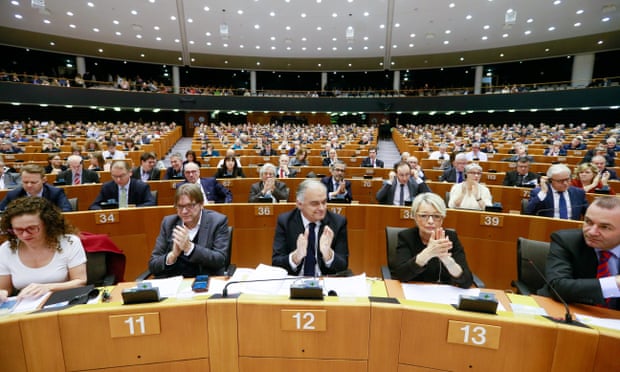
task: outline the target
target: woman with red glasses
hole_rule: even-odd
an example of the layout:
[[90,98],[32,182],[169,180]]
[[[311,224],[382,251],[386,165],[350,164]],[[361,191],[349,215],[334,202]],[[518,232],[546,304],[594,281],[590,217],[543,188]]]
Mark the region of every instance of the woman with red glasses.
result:
[[11,202],[7,207],[0,223],[0,229],[9,237],[0,247],[0,303],[9,296],[17,293],[19,297],[37,297],[50,292],[82,286],[86,284],[86,257],[82,244],[73,227],[67,223],[60,210],[46,199],[39,197],[24,197]]

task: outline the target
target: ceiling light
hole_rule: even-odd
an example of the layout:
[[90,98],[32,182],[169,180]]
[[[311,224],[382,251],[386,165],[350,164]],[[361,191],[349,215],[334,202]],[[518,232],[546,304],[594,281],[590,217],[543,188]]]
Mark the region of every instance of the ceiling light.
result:
[[600,20],[603,22],[608,22],[610,19],[610,17],[605,17]]
[[472,15],[468,14],[465,18],[467,19],[465,20],[471,20],[473,18]]
[[101,31],[97,28],[93,28],[93,32],[98,32]]
[[509,25],[513,25],[516,23],[517,13],[514,9],[510,8],[512,9],[508,9],[505,14],[505,24]]
[[450,3],[449,6],[449,8],[454,8],[455,7],[455,3]]
[[47,19],[45,19],[44,18],[43,23],[48,24],[50,24],[52,22]]
[[575,14],[580,15],[584,13],[584,10],[582,9],[580,9],[575,12],[577,13]]
[[131,14],[135,16],[136,15],[139,13],[135,10],[131,10]]
[[118,25],[119,25],[119,21],[117,20],[113,20],[113,24]]
[[526,35],[530,35],[531,34],[531,30],[527,30],[523,33]]
[[370,16],[369,15],[369,11],[368,13],[367,11],[362,14],[366,17]]
[[534,21],[533,18],[529,18],[526,22],[528,23],[532,23]]
[[354,29],[352,26],[348,26],[346,29],[345,34],[346,39],[348,43],[350,43],[354,42],[354,38],[355,34]]
[[226,23],[222,23],[221,25],[220,23],[219,30],[220,36],[222,39],[223,40],[228,40],[229,36],[229,28],[227,24]]
[[449,43],[448,39],[447,41],[446,39],[443,43],[444,45],[448,45]]
[[561,0],[555,0],[553,3],[553,5],[557,5],[561,4]]
[[68,11],[65,13],[69,16],[74,16],[74,13],[70,12],[72,11]]
[[556,28],[554,26],[550,26],[548,29],[548,31],[554,31]]
[[204,6],[203,10],[206,12],[210,11],[210,8],[208,6]]
[[100,53],[103,53],[103,49],[99,48],[101,49],[98,49],[99,54]]
[[121,32],[117,31],[114,33],[118,36],[121,36],[123,34]]
[[581,22],[576,22],[574,25],[574,27],[580,27],[581,26]]
[[259,24],[255,24],[254,27],[254,29],[258,30],[259,28],[260,30],[260,25]]
[[76,27],[76,25],[74,24],[69,24],[69,27],[75,29]]
[[244,13],[244,11],[240,9],[240,10],[237,11],[238,16],[239,15],[243,15]]
[[483,29],[486,30],[490,29],[490,25],[485,25],[484,24]]

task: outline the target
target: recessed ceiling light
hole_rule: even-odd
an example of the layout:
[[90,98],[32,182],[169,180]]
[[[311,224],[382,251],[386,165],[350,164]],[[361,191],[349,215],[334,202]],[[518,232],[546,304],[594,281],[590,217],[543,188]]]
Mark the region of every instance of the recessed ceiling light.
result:
[[363,39],[365,41],[369,40],[369,37],[368,36],[364,36]]
[[363,48],[364,50],[368,50],[369,49],[368,46],[364,46]]
[[333,52],[334,51],[337,51],[337,47],[332,47]]
[[188,18],[187,21],[189,23],[193,23],[193,19],[192,18]]
[[382,23],[379,27],[380,29],[384,29],[385,27],[384,23],[383,25]]
[[603,22],[608,22],[610,19],[610,17],[605,17],[600,20]]
[[548,29],[548,31],[554,31],[556,28],[554,26],[550,26]]
[[396,23],[394,26],[395,28],[399,28],[400,27],[400,23]]
[[302,51],[306,51],[307,49],[304,45],[301,49]]
[[170,15],[170,20],[175,21],[176,19],[176,18],[173,14],[171,17]]
[[210,8],[208,6],[204,6],[203,10],[206,12],[210,11]]
[[243,15],[244,13],[244,11],[240,9],[238,10],[237,11],[238,16],[239,15]]
[[121,32],[117,31],[114,33],[118,36],[121,36],[123,34]]
[[581,26],[581,22],[576,22],[574,25],[574,27],[580,27]]
[[370,16],[369,15],[369,11],[368,13],[367,11],[362,14],[366,17]]
[[334,12],[334,14],[333,12],[331,16],[334,18],[337,18],[338,16],[338,14]]
[[384,45],[380,45],[379,47],[380,49],[384,49],[385,48]]
[[455,3],[450,3],[449,6],[449,8],[454,8],[455,7]]
[[100,53],[103,53],[103,49],[99,48],[101,49],[98,49],[99,54]]
[[131,10],[131,12],[130,13],[135,16],[136,15],[138,15],[138,12],[135,10]]
[[260,45],[256,45],[255,48],[255,49],[260,50],[261,49]]
[[43,23],[48,24],[50,24],[52,22],[47,19],[45,19],[44,18]]
[[268,14],[272,17],[273,17],[277,14],[276,13],[272,11]]
[[415,45],[412,43],[411,42],[408,46],[411,48],[413,48]]
[[212,46],[212,43],[210,42],[206,42],[207,47],[208,46]]
[[239,44],[239,48],[242,49],[245,47],[242,43],[240,46]]
[[444,46],[445,45],[448,45],[450,43],[448,42],[450,41],[447,40],[443,41]]
[[528,18],[526,22],[529,23],[531,23],[535,20],[533,18],[529,18],[529,20]]
[[49,43],[51,46],[55,46],[55,41],[54,43],[53,41]]
[[577,13],[575,14],[580,15],[584,13],[584,10],[582,9],[580,9],[575,12]]
[[292,30],[291,29],[291,26],[287,26],[284,28],[288,31]]
[[506,33],[502,34],[503,39],[504,38],[506,38],[510,35],[507,33]]
[[189,44],[194,45],[195,43],[195,41],[191,40],[190,39]]
[[317,49],[316,47],[317,51],[321,51],[322,49],[322,47],[317,47]]
[[179,38],[175,39],[174,40],[175,43],[179,43],[181,41],[178,39]]
[[445,30],[445,34],[450,34],[451,32],[451,30]]
[[332,41],[336,42],[334,41],[337,41],[337,39],[338,38],[334,37],[333,36]]
[[348,46],[347,48],[350,52],[353,48],[352,46]]
[[523,33],[526,35],[530,35],[531,34],[531,30],[527,30]]
[[603,40],[599,40],[597,43],[598,45],[602,45],[604,43]]
[[553,5],[557,5],[561,4],[561,0],[555,0],[553,3]]
[[155,30],[159,31],[160,29],[160,27],[158,26],[154,26],[154,30]]
[[500,55],[499,56],[503,58],[504,57],[504,53],[500,53]]
[[482,35],[481,40],[485,41],[488,40],[488,36],[483,36]]
[[93,28],[93,32],[99,32],[101,31],[97,28]]
[[322,27],[321,26],[317,26],[316,29],[317,31],[321,31],[322,29]]
[[211,36],[211,33],[207,31],[205,34],[207,37]]
[[74,16],[74,13],[70,11],[68,11],[65,13],[69,16]]
[[464,57],[460,57],[460,61],[464,61]]
[[136,37],[136,38],[141,39],[142,37],[142,35],[141,34],[137,34]]
[[90,2],[89,2],[86,4],[90,7],[94,7],[95,6],[94,3]]
[[307,14],[305,13],[301,13],[300,17],[301,15],[301,18],[306,18],[307,16]]
[[467,20],[471,20],[473,18],[472,15],[468,14],[465,18]]
[[490,29],[490,25],[485,25],[484,24],[483,29],[486,30]]
[[75,29],[76,27],[76,25],[74,24],[69,24],[69,27]]
[[549,48],[545,48],[545,52],[549,52],[551,50]]
[[162,38],[158,36],[157,38],[156,36],[156,41],[161,41],[162,39]]
[[113,24],[118,25],[119,25],[120,22],[117,20],[113,20]]
[[10,2],[12,3],[11,4],[15,6],[19,6],[19,2],[14,0]]
[[260,25],[259,24],[255,24],[254,27],[254,29],[258,30],[259,28],[260,30]]

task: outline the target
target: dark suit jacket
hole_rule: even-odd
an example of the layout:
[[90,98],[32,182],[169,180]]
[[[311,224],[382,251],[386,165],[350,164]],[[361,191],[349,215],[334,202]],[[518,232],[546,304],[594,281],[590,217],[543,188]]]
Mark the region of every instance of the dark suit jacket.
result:
[[[298,172],[298,170],[290,168],[288,168],[288,174],[285,173],[285,178],[293,178],[297,176]],[[276,177],[280,178],[280,167],[277,167],[276,170]]]
[[[206,196],[207,196],[207,200],[212,201],[216,203],[232,203],[232,199],[233,197],[231,191],[218,182],[215,178],[211,177],[206,178],[200,178],[200,182]],[[179,184],[179,186],[188,182],[186,181]]]
[[609,172],[610,176],[609,180],[617,180],[618,178],[617,174],[615,170],[609,168],[605,168],[603,172],[605,171]]
[[[150,187],[148,184],[136,179],[131,179],[129,186],[128,204],[133,204],[138,207],[151,206],[155,206],[156,204],[155,200],[150,191]],[[118,204],[119,200],[119,194],[118,185],[113,181],[109,181],[102,184],[100,192],[88,209],[95,210],[102,209],[100,205],[101,202],[106,202],[109,200],[115,200]]]
[[[160,180],[160,171],[158,168],[154,167],[150,173],[148,181],[149,180]],[[142,180],[141,175],[140,166],[136,167],[134,167],[132,171],[131,176],[133,179]]]
[[[553,192],[550,187],[544,200],[540,200],[537,195],[540,191],[540,186],[531,191],[529,201],[525,211],[525,214],[548,217],[554,217],[554,209]],[[588,206],[588,203],[586,199],[584,190],[573,186],[569,186],[568,190],[571,206],[571,216],[568,218],[575,220],[581,220]]]
[[[361,166],[362,167],[372,167],[371,159],[368,157],[367,157],[362,161]],[[375,163],[377,168],[382,168],[384,167],[384,163],[382,160],[376,159],[375,158]]]
[[[289,187],[283,182],[275,180],[275,188],[273,192],[272,191],[272,196],[276,198],[277,201],[283,200],[288,201],[289,196],[290,192]],[[264,182],[260,181],[255,183],[251,185],[248,202],[253,203],[258,202],[260,197],[261,198],[265,196],[261,193],[264,186]]]
[[[45,183],[42,190],[42,196],[60,208],[63,212],[67,212],[72,211],[71,206],[65,194],[63,189],[52,186]],[[0,203],[0,211],[5,210],[8,203],[15,199],[27,196],[27,195],[22,185],[8,192],[5,197]]]
[[[98,173],[87,169],[82,169],[81,180],[81,184],[95,183],[99,183],[99,177]],[[56,181],[59,182],[64,179],[65,185],[72,185],[73,179],[73,174],[71,169],[67,169],[67,170],[59,173],[56,177]]]
[[518,175],[517,171],[510,171],[505,174],[505,177],[503,181],[503,185],[506,186],[520,186],[523,184],[525,184],[534,180],[538,180],[540,176],[537,174],[532,172],[528,172],[523,178],[521,184],[517,184],[518,179]]
[[418,281],[435,283],[439,281],[442,283],[454,285],[463,288],[470,288],[473,282],[473,276],[468,266],[463,246],[461,244],[455,231],[450,229],[445,230],[447,236],[453,245],[451,252],[453,258],[461,267],[463,271],[462,275],[457,278],[453,278],[437,257],[432,259],[422,268],[415,263],[416,256],[427,247],[423,244],[419,234],[419,229],[416,227],[401,231],[398,235],[398,243],[394,262],[389,262],[389,265],[396,278],[402,281]]
[[[304,264],[300,264],[294,271],[289,262],[289,254],[296,249],[297,240],[299,235],[304,233],[304,228],[300,210],[297,208],[291,211],[283,213],[278,216],[272,251],[272,265],[287,269],[290,275],[299,275]],[[329,226],[334,233],[334,237],[331,247],[334,251],[334,258],[331,267],[327,267],[323,261],[320,249],[317,247],[317,258],[322,275],[334,274],[348,269],[348,248],[347,221],[343,216],[327,211],[325,217],[319,230],[319,237],[321,236],[325,225]]]
[[[443,181],[452,183],[456,183],[457,177],[457,173],[456,168],[452,167],[444,171],[444,173],[440,177],[440,181]],[[465,173],[463,170],[463,179],[465,179]]]
[[[376,199],[380,204],[393,205],[394,199],[394,195],[400,187],[397,179],[393,179],[391,184],[384,183],[382,187],[376,194]],[[410,195],[410,201],[414,201],[413,200],[417,194],[428,192],[432,192],[426,183],[417,184],[414,179],[409,178],[407,185]]]
[[219,167],[216,172],[214,176],[216,179],[223,178],[237,178],[239,177],[244,178],[246,177],[243,171],[240,167],[235,168],[232,175],[227,175],[225,170],[221,167]]
[[216,275],[223,275],[226,268],[226,264],[229,260],[228,217],[222,214],[214,211],[202,209],[199,231],[193,241],[195,245],[192,253],[188,256],[181,254],[173,265],[169,266],[165,264],[167,254],[173,249],[172,232],[176,225],[182,225],[182,220],[176,215],[165,216],[162,221],[159,235],[156,241],[149,263],[149,269],[156,278],[170,277],[180,275],[187,277],[194,277],[199,274]]
[[166,180],[175,179],[184,179],[183,167],[181,167],[180,172],[176,174],[175,173],[174,169],[172,167],[168,167],[164,176],[165,181]]
[[[569,303],[575,302],[599,305],[605,304],[599,281],[596,277],[598,263],[598,259],[594,248],[587,246],[581,229],[558,230],[551,234],[551,244],[546,265],[546,275],[548,280],[562,298]],[[537,292],[547,297],[555,297],[547,285]],[[620,301],[616,301],[617,308]]]
[[[327,176],[329,177],[324,177],[321,181],[322,183],[326,185],[328,192],[328,199],[331,200],[337,199],[338,198],[330,199],[329,198],[329,193],[334,191],[333,178],[332,176]],[[351,182],[347,180],[345,180],[345,185],[346,193],[344,196],[344,200],[348,203],[349,203],[353,200],[351,188]]]
[[272,149],[268,151],[269,150],[264,149],[260,151],[259,156],[277,156],[278,154],[278,152],[272,148]]

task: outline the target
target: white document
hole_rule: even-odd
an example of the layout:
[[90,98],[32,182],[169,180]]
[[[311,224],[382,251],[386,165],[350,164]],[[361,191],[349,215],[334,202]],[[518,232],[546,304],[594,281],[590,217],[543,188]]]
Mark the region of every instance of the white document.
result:
[[620,319],[601,318],[584,315],[580,314],[576,314],[577,320],[587,325],[615,330],[618,331],[620,330]]
[[17,305],[13,308],[12,312],[13,314],[20,313],[30,312],[38,310],[42,305],[49,297],[52,293],[48,293],[38,297],[25,297],[18,301]]
[[367,282],[365,272],[364,274],[348,277],[324,277],[323,282],[324,294],[327,295],[330,290],[334,290],[339,297],[367,297],[370,292],[370,283]]
[[180,286],[183,281],[183,276],[176,276],[168,278],[161,279],[157,279],[145,280],[144,283],[149,283],[155,288],[156,286],[159,290],[159,296],[161,297],[172,298],[176,297],[179,290]]
[[459,295],[478,296],[480,293],[480,289],[476,288],[464,289],[453,286],[440,284],[407,284],[403,283],[402,288],[406,299],[427,302],[445,304],[459,304]]

